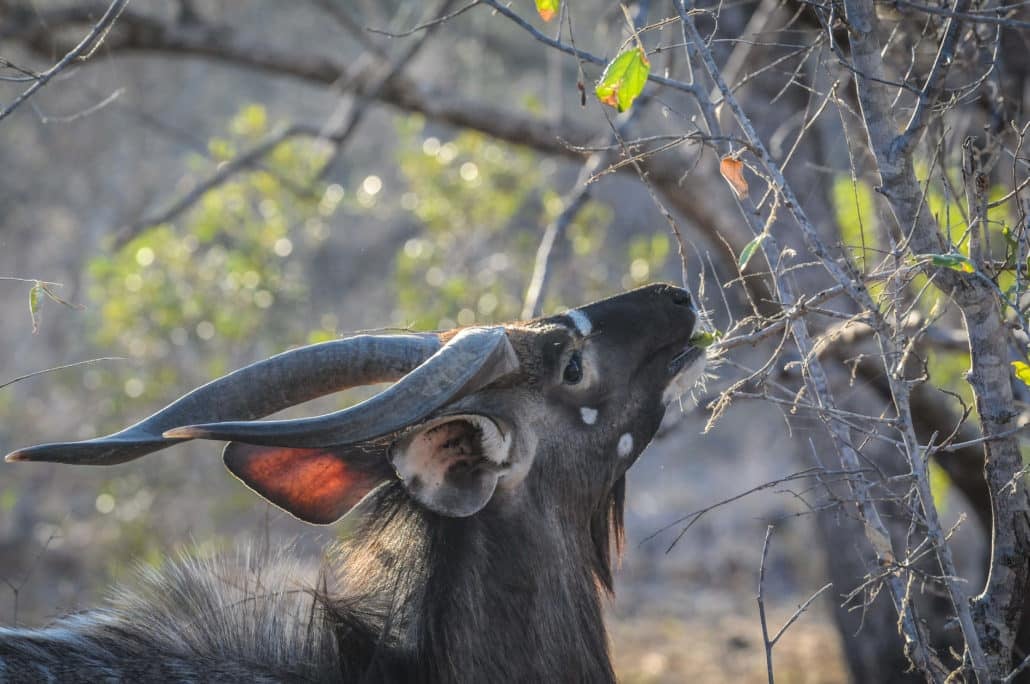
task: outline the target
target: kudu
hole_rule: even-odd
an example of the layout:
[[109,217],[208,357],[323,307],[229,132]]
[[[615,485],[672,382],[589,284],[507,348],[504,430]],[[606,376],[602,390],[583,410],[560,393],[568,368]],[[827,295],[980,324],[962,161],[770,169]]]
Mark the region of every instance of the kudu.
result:
[[[289,351],[210,382],[122,432],[82,442],[41,445],[12,452],[6,460],[99,465],[119,464],[190,438],[228,440],[223,460],[230,471],[256,493],[304,521],[328,525],[355,507],[356,529],[329,558],[318,582],[303,587],[289,562],[273,572],[267,558],[242,557],[234,564],[184,559],[142,573],[137,588],[115,594],[108,607],[65,617],[42,629],[0,629],[0,681],[76,681],[614,682],[602,612],[602,596],[612,589],[611,552],[621,542],[626,471],[656,433],[668,403],[693,385],[703,370],[704,352],[689,344],[697,316],[686,290],[654,284],[551,317],[494,327],[468,328],[437,334],[357,336]],[[395,380],[387,390],[348,409],[308,419],[253,421],[290,406],[343,388]]]

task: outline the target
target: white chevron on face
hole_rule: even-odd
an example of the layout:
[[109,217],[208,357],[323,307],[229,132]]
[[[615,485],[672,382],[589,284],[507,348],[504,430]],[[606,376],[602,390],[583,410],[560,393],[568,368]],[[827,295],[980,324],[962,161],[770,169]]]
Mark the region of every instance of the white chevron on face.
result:
[[589,335],[592,330],[592,324],[588,316],[578,309],[572,309],[565,314],[569,317],[580,334],[585,337]]

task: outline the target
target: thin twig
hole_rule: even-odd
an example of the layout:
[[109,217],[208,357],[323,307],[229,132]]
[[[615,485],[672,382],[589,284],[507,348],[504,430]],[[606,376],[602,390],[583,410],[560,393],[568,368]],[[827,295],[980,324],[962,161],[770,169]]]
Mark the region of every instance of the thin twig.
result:
[[33,372],[17,377],[0,384],[0,389],[3,389],[13,384],[30,378],[57,371],[84,365],[91,365],[98,362],[105,361],[121,361],[128,360],[124,357],[98,357],[96,358],[70,363]]
[[1030,22],[1006,17],[995,16],[964,11],[951,10],[910,2],[906,0],[891,0],[892,4],[911,9],[928,14],[959,19],[967,22],[997,25],[1005,28],[1020,29],[1030,28]]
[[758,606],[765,655],[768,680],[769,684],[775,684],[772,654],[774,644],[774,640],[769,637],[764,599],[764,586],[766,562],[770,539],[774,526],[770,524],[767,527],[762,548],[759,572],[758,593],[756,599]]
[[[521,318],[526,320],[540,316],[551,273],[550,261],[556,243],[563,238],[568,228],[590,197],[591,180],[601,167],[607,164],[612,155],[617,139],[613,137],[610,145],[604,146],[589,156],[582,166],[572,189],[563,199],[563,208],[560,214],[546,227],[535,257],[533,270],[524,300]],[[621,117],[617,126],[621,129],[627,129],[640,110],[640,104]]]
[[129,0],[114,0],[100,19],[80,42],[52,67],[38,76],[33,84],[22,93],[10,104],[0,111],[0,120],[4,119],[39,90],[49,83],[52,79],[74,61],[80,59],[87,59],[98,47],[109,29],[116,20]]
[[368,27],[365,30],[371,33],[382,35],[392,38],[400,38],[409,36],[417,32],[433,27],[450,20],[477,6],[483,0],[472,0],[471,2],[457,9],[437,17],[431,20],[423,22],[409,29],[398,32],[393,32],[383,29]]
[[[536,40],[561,51],[574,56],[582,61],[601,66],[607,65],[607,60],[547,36],[539,31],[507,6],[495,0],[481,0],[481,4],[487,5],[513,22],[532,36]],[[683,92],[694,93],[695,89],[693,85],[654,74],[648,74],[648,80]]]

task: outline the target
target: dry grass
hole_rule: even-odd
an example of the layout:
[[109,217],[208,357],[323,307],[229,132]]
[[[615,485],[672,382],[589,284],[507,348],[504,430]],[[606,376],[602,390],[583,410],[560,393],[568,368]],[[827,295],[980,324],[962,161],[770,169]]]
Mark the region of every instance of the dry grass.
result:
[[[735,615],[709,620],[658,619],[646,616],[619,621],[610,626],[617,673],[622,684],[668,684],[729,682],[758,684],[767,682],[765,658],[758,620]],[[836,684],[848,681],[835,628],[822,617],[809,615],[791,628],[773,650],[775,676],[777,684]]]

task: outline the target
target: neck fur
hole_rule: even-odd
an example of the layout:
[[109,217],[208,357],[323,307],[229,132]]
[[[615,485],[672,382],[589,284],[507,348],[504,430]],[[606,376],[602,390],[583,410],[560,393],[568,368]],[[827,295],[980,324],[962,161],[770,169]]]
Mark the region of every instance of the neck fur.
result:
[[569,520],[529,502],[517,507],[490,506],[470,518],[442,518],[419,507],[397,486],[389,485],[374,493],[360,528],[342,548],[339,578],[341,593],[333,596],[328,608],[339,640],[342,675],[360,680],[391,679],[422,682],[551,681],[558,673],[564,681],[614,682],[602,616],[601,593],[611,587],[609,547],[621,534],[622,480],[590,520]]

